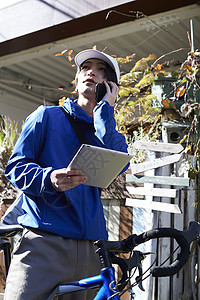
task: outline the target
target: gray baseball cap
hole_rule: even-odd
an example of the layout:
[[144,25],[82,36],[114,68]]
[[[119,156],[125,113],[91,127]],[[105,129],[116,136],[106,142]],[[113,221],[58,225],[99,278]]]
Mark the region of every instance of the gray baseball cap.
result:
[[88,59],[92,58],[96,58],[100,59],[104,61],[109,65],[111,66],[111,67],[115,72],[117,78],[117,82],[119,83],[120,75],[120,70],[117,62],[116,59],[109,55],[103,52],[98,51],[98,50],[91,49],[87,49],[80,52],[75,56],[74,61],[75,59],[75,64],[79,67],[82,63]]

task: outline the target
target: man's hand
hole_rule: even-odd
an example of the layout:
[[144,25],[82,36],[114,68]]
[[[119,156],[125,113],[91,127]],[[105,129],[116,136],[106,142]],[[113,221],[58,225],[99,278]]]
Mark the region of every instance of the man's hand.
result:
[[104,83],[106,87],[107,92],[106,93],[102,100],[106,100],[112,107],[114,105],[119,91],[119,89],[116,83],[115,83],[111,81],[104,81]]
[[79,170],[72,170],[69,168],[65,168],[61,169],[55,170],[51,173],[50,178],[51,182],[55,190],[60,191],[65,191],[69,189],[73,188],[79,185],[84,183],[87,179],[87,177],[83,175],[81,175],[81,171]]

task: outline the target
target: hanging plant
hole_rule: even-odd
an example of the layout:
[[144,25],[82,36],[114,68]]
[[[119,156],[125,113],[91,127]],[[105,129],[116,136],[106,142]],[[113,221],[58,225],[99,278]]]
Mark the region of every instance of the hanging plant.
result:
[[[131,56],[128,62],[134,64],[130,67],[130,71],[122,75],[120,79],[119,94],[119,98],[115,108],[117,126],[119,131],[127,136],[131,135],[128,140],[140,138],[140,128],[148,135],[152,134],[151,125],[155,128],[159,129],[159,123],[155,124],[158,119],[160,123],[165,118],[169,118],[173,120],[175,116],[181,121],[191,124],[190,128],[180,142],[185,144],[186,160],[188,154],[193,155],[195,164],[190,164],[188,175],[192,180],[200,173],[200,161],[199,152],[200,146],[199,117],[200,105],[199,101],[200,95],[200,51],[189,51],[187,58],[179,69],[167,71],[167,68],[170,67],[170,62],[166,61],[162,63],[157,62],[165,56],[158,58],[152,54],[135,62],[135,56]],[[152,105],[157,96],[153,94],[151,88],[158,79],[164,82],[165,78],[171,84],[170,92],[164,95],[160,102],[160,107],[156,107]],[[121,58],[117,58],[118,62],[123,64],[124,60]],[[135,160],[142,160],[142,153],[140,153],[140,157]],[[137,130],[137,135],[133,132]],[[126,58],[125,63],[127,63]]]

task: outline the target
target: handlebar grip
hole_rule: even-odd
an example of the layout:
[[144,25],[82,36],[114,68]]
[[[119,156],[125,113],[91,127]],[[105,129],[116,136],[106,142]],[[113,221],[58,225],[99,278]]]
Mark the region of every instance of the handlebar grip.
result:
[[175,262],[170,265],[166,267],[153,267],[151,271],[153,277],[162,277],[171,276],[179,272],[183,266],[184,266],[188,259],[190,254],[189,249],[189,245],[187,245],[187,247],[183,250],[181,252],[178,256]]
[[168,237],[173,238],[177,241],[178,244],[181,248],[181,252],[178,256],[175,262],[170,265],[166,267],[156,267],[152,268],[152,276],[157,277],[162,277],[171,276],[177,273],[183,266],[187,261],[189,257],[190,251],[190,245],[184,237],[181,231],[171,228],[159,228],[157,229],[151,230],[147,232],[135,237],[133,242],[137,244],[137,245],[154,238]]

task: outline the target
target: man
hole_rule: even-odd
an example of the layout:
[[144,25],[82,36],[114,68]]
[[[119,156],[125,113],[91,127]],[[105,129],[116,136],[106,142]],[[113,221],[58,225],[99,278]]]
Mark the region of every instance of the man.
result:
[[[106,225],[98,188],[84,185],[87,178],[78,170],[74,170],[67,167],[80,146],[80,142],[63,111],[58,106],[54,107],[41,106],[27,118],[22,132],[17,142],[5,172],[10,181],[22,191],[23,205],[22,203],[23,214],[18,217],[18,222],[25,227],[22,237],[15,249],[7,280],[5,295],[5,300],[45,300],[49,297],[56,286],[61,282],[73,281],[84,277],[98,274],[100,270],[99,260],[94,248],[94,241],[101,238],[107,239]],[[63,106],[67,113],[77,119],[90,143],[97,146],[127,152],[127,148],[124,137],[116,131],[113,106],[117,97],[120,72],[116,60],[110,56],[96,50],[88,49],[77,54],[75,61],[77,66],[76,87],[78,94],[78,100],[67,99]],[[98,104],[95,101],[95,88],[97,83],[104,83],[106,87],[106,94]],[[67,295],[58,299],[93,299],[95,292]],[[114,78],[115,82],[108,80]]]

